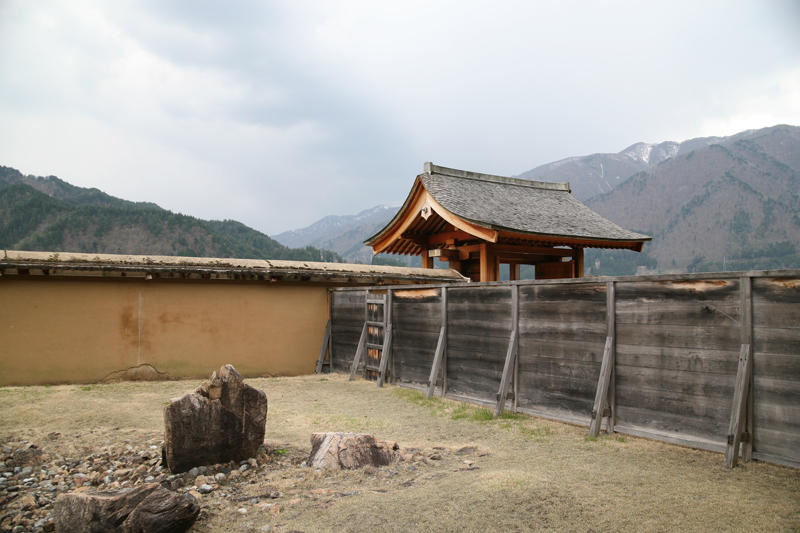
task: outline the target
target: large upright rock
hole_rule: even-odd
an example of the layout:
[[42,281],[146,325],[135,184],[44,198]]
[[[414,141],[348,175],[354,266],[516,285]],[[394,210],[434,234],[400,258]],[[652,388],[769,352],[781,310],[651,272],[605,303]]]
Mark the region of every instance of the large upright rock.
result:
[[115,492],[89,493],[71,493],[59,495],[54,505],[54,520],[56,533],[179,533],[188,530],[194,523],[201,509],[192,496],[188,494],[179,494],[165,489],[155,483],[138,486],[132,489]]
[[317,468],[337,469],[353,469],[368,466],[382,466],[390,464],[398,458],[398,446],[396,442],[388,441],[376,441],[373,435],[353,433],[329,432],[327,433],[313,433],[311,437],[312,449],[309,461],[310,466]]
[[182,472],[196,466],[226,462],[232,460],[238,461],[255,456],[258,449],[264,440],[267,411],[267,398],[265,393],[244,383],[241,376],[231,364],[222,367],[216,372],[194,392],[172,401],[164,410],[165,430],[165,442],[163,450],[163,460],[172,472]]

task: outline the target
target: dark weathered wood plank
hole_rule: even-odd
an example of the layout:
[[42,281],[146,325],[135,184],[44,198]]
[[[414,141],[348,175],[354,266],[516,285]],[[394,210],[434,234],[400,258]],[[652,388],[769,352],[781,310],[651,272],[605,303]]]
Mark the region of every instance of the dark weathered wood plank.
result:
[[716,441],[724,445],[727,426],[727,421],[719,422],[707,417],[696,417],[676,414],[634,406],[624,405],[618,401],[617,410],[617,426],[635,426],[659,432],[668,432],[689,437],[694,436]]
[[754,436],[754,456],[757,458],[759,453],[767,454],[782,458],[795,463],[800,463],[800,447],[797,446],[800,441],[800,431],[778,431],[759,427]]
[[557,302],[564,301],[592,301],[599,302],[603,307],[606,302],[606,288],[605,283],[583,283],[581,284],[553,284],[531,285],[520,285],[520,305],[524,307],[532,300],[539,302],[553,301]]
[[657,395],[663,392],[673,392],[698,397],[723,398],[729,403],[735,383],[735,375],[704,373],[692,373],[655,368],[637,367],[617,364],[618,388],[626,389],[644,390]]
[[589,414],[591,410],[591,402],[593,401],[596,391],[600,369],[598,368],[593,377],[580,377],[574,374],[566,375],[547,374],[542,372],[528,372],[520,369],[520,385],[522,390],[552,391],[554,393],[565,394],[589,400]]
[[755,424],[760,430],[765,429],[769,429],[781,432],[800,433],[800,403],[793,403],[789,404],[781,403],[767,403],[759,399],[759,403],[754,407],[754,416]]
[[755,326],[765,328],[800,328],[800,302],[783,302],[759,301],[753,300],[753,318]]
[[760,303],[765,301],[777,303],[800,303],[800,277],[755,277],[752,281],[753,298],[755,303]]
[[739,302],[732,297],[722,301],[689,301],[681,300],[677,301],[669,300],[658,301],[620,300],[617,306],[617,319],[619,323],[634,324],[658,324],[686,326],[697,325],[711,326],[716,325],[738,325],[740,312]]
[[682,373],[709,373],[735,376],[738,363],[738,351],[724,350],[714,350],[691,348],[680,348],[632,345],[620,343],[618,339],[616,347],[616,361],[618,366],[636,367],[667,370]]
[[602,342],[578,340],[547,341],[538,339],[534,336],[526,336],[520,335],[519,351],[521,365],[534,364],[541,359],[552,359],[560,361],[579,361],[593,363],[599,367],[601,362],[605,338]]
[[740,343],[740,328],[736,326],[691,326],[657,325],[617,324],[617,343],[622,344],[682,348],[714,349],[719,350],[735,350]]
[[738,299],[738,279],[690,279],[684,280],[674,279],[672,280],[648,281],[617,281],[617,297],[619,304],[626,300],[655,301],[669,300],[676,301],[717,301],[729,298]]
[[756,353],[764,352],[793,355],[800,355],[800,335],[797,328],[779,328],[753,327],[753,348]]

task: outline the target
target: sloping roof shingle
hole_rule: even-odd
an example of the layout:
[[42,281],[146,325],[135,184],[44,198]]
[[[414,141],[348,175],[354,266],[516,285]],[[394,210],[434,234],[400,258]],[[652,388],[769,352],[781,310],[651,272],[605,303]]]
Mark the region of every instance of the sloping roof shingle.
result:
[[650,241],[650,237],[624,229],[590,209],[571,194],[568,183],[549,183],[481,174],[442,167],[426,163],[424,173],[419,176],[425,188],[445,209],[468,221],[494,229],[544,235],[619,241]]

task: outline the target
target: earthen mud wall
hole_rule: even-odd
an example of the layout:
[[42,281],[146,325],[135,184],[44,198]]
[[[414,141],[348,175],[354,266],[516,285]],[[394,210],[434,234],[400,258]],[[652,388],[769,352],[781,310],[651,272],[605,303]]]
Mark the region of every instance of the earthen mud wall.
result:
[[328,315],[327,286],[321,283],[305,284],[188,281],[129,279],[67,279],[37,278],[15,279],[5,276],[0,282],[0,385],[18,385],[95,382],[110,379],[200,378],[226,363],[232,363],[244,376],[297,375],[313,372]]

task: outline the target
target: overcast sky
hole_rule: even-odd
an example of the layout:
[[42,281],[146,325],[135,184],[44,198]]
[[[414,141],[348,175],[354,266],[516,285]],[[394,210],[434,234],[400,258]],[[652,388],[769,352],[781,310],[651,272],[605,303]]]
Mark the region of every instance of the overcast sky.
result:
[[234,218],[268,234],[301,227],[329,214],[350,214],[379,204],[400,205],[425,161],[465,169],[512,176],[549,161],[595,152],[616,152],[637,141],[653,142],[732,133],[782,123],[800,125],[800,1],[539,2],[407,1],[278,2],[186,1],[0,1],[0,164],[17,168],[25,174],[54,175],[80,186],[95,187],[125,199],[153,201],[168,209],[203,218]]

